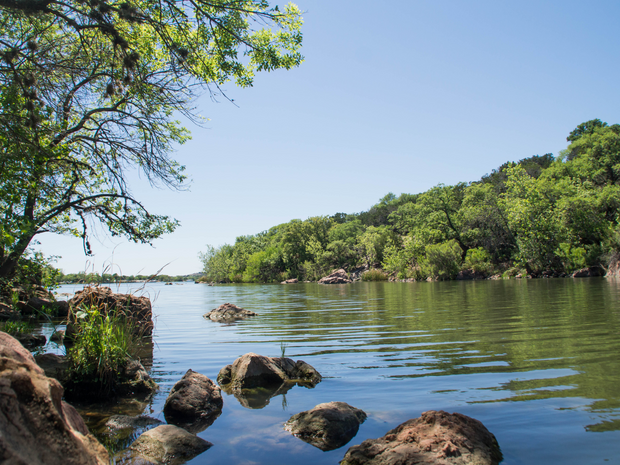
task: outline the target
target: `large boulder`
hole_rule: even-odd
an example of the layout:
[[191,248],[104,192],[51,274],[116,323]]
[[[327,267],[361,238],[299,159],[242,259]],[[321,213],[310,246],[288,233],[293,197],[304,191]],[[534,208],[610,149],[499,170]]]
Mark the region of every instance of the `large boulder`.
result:
[[212,444],[183,429],[173,425],[161,425],[142,434],[123,454],[120,461],[122,463],[136,463],[180,465],[190,460],[210,448]]
[[50,353],[35,355],[35,361],[44,371],[47,377],[53,378],[63,383],[66,377],[67,371],[69,367],[69,362],[66,356]]
[[381,438],[365,440],[361,444],[350,447],[340,465],[399,465],[403,464],[480,465],[497,465],[503,458],[496,438],[479,421],[458,413],[450,414],[443,411],[426,411],[420,417],[401,424]]
[[220,322],[228,322],[253,316],[258,315],[255,312],[241,308],[233,304],[225,303],[218,307],[203,315],[204,319],[209,319],[213,321]]
[[46,377],[44,372],[35,362],[34,358],[18,341],[7,334],[0,332],[0,463],[16,465],[108,465],[109,457],[105,449],[88,431],[82,419],[75,409],[62,400],[63,388],[57,380]]
[[366,413],[343,402],[321,403],[310,410],[293,415],[285,424],[284,428],[300,439],[324,451],[334,450],[345,445],[357,434],[360,424],[364,422],[367,417]]
[[[119,294],[113,293],[111,289],[107,287],[92,286],[90,287],[85,287],[83,291],[76,292],[75,295],[69,302],[70,307],[75,309],[84,306],[88,307],[93,306],[97,307],[102,314],[107,314],[111,312],[125,316],[134,323],[138,333],[145,335],[151,335],[153,328],[151,303],[148,297],[144,296],[139,297],[131,294]],[[71,330],[67,327],[67,338]]]
[[261,387],[278,386],[285,382],[290,382],[309,387],[313,387],[321,381],[322,377],[312,366],[301,360],[296,362],[289,358],[281,357],[267,357],[252,353],[248,353],[235,360],[232,365],[228,365],[220,370],[217,381],[224,389],[233,391]]
[[164,405],[164,414],[167,422],[180,426],[193,433],[197,433],[209,427],[221,413],[223,402],[220,388],[205,375],[195,372],[190,369],[173,387]]
[[321,284],[343,284],[353,282],[349,278],[345,270],[343,269],[339,269],[334,271],[329,275],[320,279],[318,282]]

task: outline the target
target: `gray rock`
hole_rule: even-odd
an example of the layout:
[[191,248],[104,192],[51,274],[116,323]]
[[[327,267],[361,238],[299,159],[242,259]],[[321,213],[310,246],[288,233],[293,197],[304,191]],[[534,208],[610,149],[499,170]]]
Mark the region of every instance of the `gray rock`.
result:
[[301,360],[296,362],[289,358],[266,357],[253,353],[248,353],[236,359],[232,365],[228,365],[220,370],[217,380],[219,384],[227,390],[235,391],[260,387],[278,386],[285,382],[290,382],[309,387],[313,387],[321,381],[322,377],[312,366]]
[[213,423],[221,413],[223,402],[220,389],[214,382],[204,375],[193,371],[190,369],[173,387],[164,405],[164,414],[167,422],[180,426],[193,433],[197,433],[205,429]]
[[334,450],[345,445],[357,434],[360,424],[366,420],[367,416],[362,410],[353,407],[343,402],[321,403],[310,410],[293,415],[285,424],[285,429],[304,441],[324,451]]
[[212,444],[174,425],[161,425],[144,433],[131,445],[129,449],[124,455],[123,463],[148,463],[172,465],[180,465],[204,452],[212,446]]
[[134,416],[120,415],[113,415],[106,421],[105,426],[106,431],[111,432],[126,429],[132,429],[145,428],[149,426],[162,424],[162,421],[143,415]]
[[496,438],[479,421],[458,413],[450,414],[443,411],[426,411],[419,418],[410,420],[391,430],[382,438],[365,440],[361,444],[350,447],[340,465],[401,465],[405,464],[478,465],[497,465],[503,458]]
[[256,316],[257,313],[239,307],[233,304],[225,303],[218,307],[203,315],[204,319],[209,319],[213,321],[220,322],[228,322],[233,321],[239,319],[243,319],[252,316]]
[[62,383],[65,378],[69,363],[66,356],[57,355],[57,354],[48,353],[35,356],[36,363],[42,368],[47,376],[56,379]]

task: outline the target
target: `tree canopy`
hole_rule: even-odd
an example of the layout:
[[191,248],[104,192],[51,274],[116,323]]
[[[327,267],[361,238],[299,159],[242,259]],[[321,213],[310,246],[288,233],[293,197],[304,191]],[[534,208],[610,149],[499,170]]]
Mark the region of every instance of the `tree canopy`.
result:
[[[255,236],[245,236],[234,244],[215,249],[211,247],[203,257],[206,279],[221,281],[281,281],[290,277],[314,281],[338,267],[353,270],[380,268],[386,276],[403,279],[453,279],[460,272],[482,276],[517,275],[546,276],[572,272],[587,266],[605,266],[620,258],[620,126],[592,120],[578,126],[569,136],[569,146],[555,158],[552,154],[530,156],[517,162],[507,162],[478,181],[447,186],[441,184],[419,194],[387,195],[367,211],[292,221]],[[255,266],[268,257],[269,267]],[[251,277],[245,272],[250,263],[254,268]],[[239,260],[239,250],[245,250],[244,261]],[[382,275],[369,272],[369,279]]]
[[153,184],[177,189],[184,188],[184,168],[171,158],[173,148],[189,139],[189,133],[175,118],[181,114],[199,123],[194,106],[196,96],[204,92],[225,98],[219,86],[233,80],[238,86],[251,86],[255,72],[293,68],[304,60],[299,51],[302,43],[300,10],[291,3],[281,10],[259,0],[0,0],[0,137],[0,278],[8,277],[34,237],[44,232],[71,234],[83,238],[84,250],[89,254],[88,229],[92,221],[101,221],[113,235],[122,235],[134,241],[147,243],[179,225],[170,217],[150,213],[131,193],[127,174],[137,169]]

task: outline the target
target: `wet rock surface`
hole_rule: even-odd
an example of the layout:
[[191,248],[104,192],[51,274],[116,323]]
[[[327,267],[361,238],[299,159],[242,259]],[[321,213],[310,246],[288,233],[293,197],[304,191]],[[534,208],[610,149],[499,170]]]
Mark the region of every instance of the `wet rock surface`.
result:
[[35,356],[35,361],[44,371],[47,377],[54,378],[62,383],[65,378],[69,363],[66,356],[57,355],[57,354],[48,353]]
[[285,382],[289,382],[308,387],[313,387],[321,381],[322,377],[312,366],[301,360],[296,362],[289,358],[281,357],[268,357],[252,353],[248,353],[235,360],[232,365],[228,365],[220,370],[217,379],[218,383],[228,392],[261,387],[279,386]]
[[218,307],[203,315],[204,318],[209,319],[213,321],[220,322],[227,322],[245,318],[258,315],[255,312],[241,308],[233,304],[225,303]]
[[450,414],[443,411],[426,411],[418,418],[404,422],[381,438],[366,440],[348,450],[340,465],[399,465],[404,464],[469,465],[497,465],[503,458],[496,439],[480,421],[458,413]]
[[127,464],[153,464],[180,465],[192,459],[210,448],[212,444],[183,429],[173,425],[161,425],[144,433],[124,452],[117,457],[116,463]]
[[[102,314],[106,314],[110,312],[115,312],[120,315],[124,315],[134,323],[137,333],[145,335],[151,335],[153,328],[151,303],[148,297],[143,296],[141,297],[129,294],[117,294],[107,287],[92,286],[94,287],[87,287],[82,291],[77,291],[74,296],[69,302],[70,308],[79,308],[83,306],[96,306]],[[67,328],[67,338],[71,329]]]
[[164,414],[167,422],[182,427],[193,434],[202,431],[212,424],[221,413],[223,402],[220,388],[210,379],[205,375],[195,372],[190,369],[173,387],[164,405]]
[[357,434],[360,424],[364,422],[367,417],[366,413],[343,402],[330,402],[317,405],[313,409],[293,415],[285,424],[285,429],[304,441],[324,451],[334,450],[345,445]]
[[0,462],[15,465],[57,465],[109,464],[109,456],[105,449],[88,431],[83,420],[74,408],[62,400],[63,388],[57,380],[45,376],[45,372],[38,366],[30,353],[15,339],[5,333],[0,333]]
[[329,275],[320,279],[317,283],[324,284],[344,284],[353,282],[349,278],[345,270],[343,269],[339,269],[334,271]]

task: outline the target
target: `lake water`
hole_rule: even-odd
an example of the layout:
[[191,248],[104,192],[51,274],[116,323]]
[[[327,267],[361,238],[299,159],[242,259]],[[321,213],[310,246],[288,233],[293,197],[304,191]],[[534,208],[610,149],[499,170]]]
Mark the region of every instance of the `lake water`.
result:
[[[356,283],[348,285],[245,285],[149,284],[141,291],[153,299],[156,318],[151,374],[161,388],[143,413],[164,420],[162,408],[169,391],[189,368],[215,380],[220,369],[246,352],[279,357],[284,348],[286,357],[302,359],[316,368],[325,378],[314,390],[296,386],[285,394],[271,398],[263,408],[247,409],[233,396],[225,395],[222,415],[199,435],[215,445],[188,464],[337,464],[350,446],[380,436],[405,421],[431,409],[462,413],[480,420],[497,437],[506,465],[620,463],[620,280],[591,278],[425,283]],[[356,437],[340,449],[324,452],[283,431],[283,425],[292,415],[328,401],[343,401],[369,414]],[[227,326],[204,319],[203,314],[227,301],[256,312],[260,315]],[[108,413],[142,413],[123,406],[114,406]],[[111,286],[118,292],[137,291],[140,285]],[[72,292],[79,288],[65,285],[58,292]],[[92,427],[96,415],[88,419]]]

